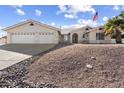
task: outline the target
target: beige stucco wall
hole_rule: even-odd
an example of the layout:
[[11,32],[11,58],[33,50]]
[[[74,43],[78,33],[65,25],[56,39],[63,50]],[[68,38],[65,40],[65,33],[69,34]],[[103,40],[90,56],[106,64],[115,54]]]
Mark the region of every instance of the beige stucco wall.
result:
[[[106,36],[104,40],[96,40],[96,34],[98,31],[99,30],[94,29],[93,31],[91,28],[91,31],[87,33],[88,34],[87,38],[86,35],[85,36],[85,38],[83,38],[83,34],[85,34],[87,34],[84,32],[86,32],[85,29],[78,29],[80,30],[76,30],[72,32],[70,32],[70,41],[72,44],[72,36],[74,33],[78,34],[78,43],[87,43],[85,42],[90,43],[111,43],[111,37],[110,36]],[[101,33],[103,33],[102,31]],[[101,31],[99,31],[99,32],[100,32]]]
[[[7,43],[12,43],[16,42],[21,43],[28,43],[26,42],[31,43],[41,43],[39,44],[43,43],[45,44],[49,43],[58,44],[60,39],[60,36],[57,30],[51,28],[45,27],[47,26],[42,26],[38,24],[34,23],[34,26],[30,26],[29,24],[31,23],[26,23],[28,24],[23,24],[25,25],[18,26],[12,29],[7,30]],[[35,33],[35,36],[31,35],[24,35],[22,33]],[[39,33],[52,33],[52,35],[39,35]],[[13,35],[13,33],[16,34],[22,34],[22,35]],[[23,39],[18,39],[21,38]]]
[[10,44],[11,42],[11,37],[10,33],[7,33],[7,44]]
[[72,44],[72,36],[74,33],[78,34],[78,43],[82,43],[84,39],[83,37],[84,31],[83,29],[80,29],[73,32],[70,32],[70,41]]
[[[111,37],[109,36],[105,36],[105,39],[103,40],[96,40],[96,33],[99,31],[91,31],[89,34],[89,43],[111,43]],[[100,34],[100,31],[99,32]],[[101,31],[101,33],[102,33],[102,32]]]

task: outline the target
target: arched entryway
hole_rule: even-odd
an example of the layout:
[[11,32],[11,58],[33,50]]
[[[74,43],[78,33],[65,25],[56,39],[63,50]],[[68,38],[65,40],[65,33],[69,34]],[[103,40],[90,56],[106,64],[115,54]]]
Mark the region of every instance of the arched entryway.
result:
[[78,34],[76,33],[75,32],[72,36],[72,43],[78,43]]

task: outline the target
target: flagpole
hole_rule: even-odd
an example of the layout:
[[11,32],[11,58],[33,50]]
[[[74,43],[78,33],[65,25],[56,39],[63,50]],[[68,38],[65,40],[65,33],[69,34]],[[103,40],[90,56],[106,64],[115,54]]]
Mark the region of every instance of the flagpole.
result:
[[60,33],[61,31],[61,25],[60,27]]
[[[98,12],[96,12],[93,18],[93,21],[97,21],[98,19]],[[97,27],[96,27],[98,38],[97,43],[99,43],[100,34],[99,33],[101,32],[97,31],[100,29]]]
[[[63,41],[62,35],[60,38],[62,39],[59,41]],[[61,25],[60,27],[60,34],[61,32]]]

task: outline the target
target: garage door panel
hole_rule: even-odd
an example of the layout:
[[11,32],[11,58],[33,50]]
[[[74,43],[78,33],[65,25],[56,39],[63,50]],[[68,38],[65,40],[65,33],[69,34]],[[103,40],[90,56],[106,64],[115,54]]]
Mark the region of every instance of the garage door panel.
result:
[[27,35],[13,35],[12,38],[12,43],[33,43],[35,39],[35,36]]

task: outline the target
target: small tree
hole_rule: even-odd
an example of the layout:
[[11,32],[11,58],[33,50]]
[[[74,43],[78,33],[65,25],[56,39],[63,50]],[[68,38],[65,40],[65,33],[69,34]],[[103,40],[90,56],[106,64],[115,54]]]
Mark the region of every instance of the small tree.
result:
[[114,35],[116,39],[116,43],[122,43],[121,32],[123,31],[124,27],[124,12],[121,12],[121,14],[109,20],[108,21],[104,26],[105,31],[105,35],[108,35],[113,36]]

